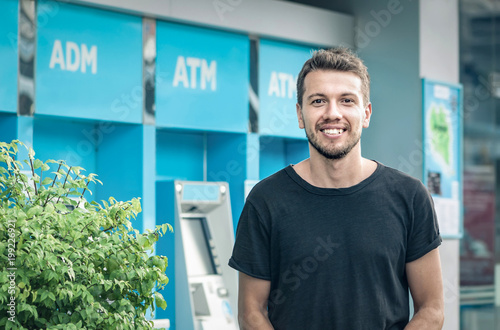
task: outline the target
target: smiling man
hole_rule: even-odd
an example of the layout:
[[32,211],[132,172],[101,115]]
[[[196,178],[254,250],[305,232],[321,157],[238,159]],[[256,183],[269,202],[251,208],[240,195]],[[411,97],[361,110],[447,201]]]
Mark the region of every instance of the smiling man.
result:
[[[369,126],[372,110],[369,98],[369,76],[366,67],[358,57],[345,48],[316,51],[302,68],[297,81],[297,114],[299,127],[304,129],[309,142],[310,157],[297,164],[288,166],[257,184],[249,195],[239,221],[233,255],[228,264],[240,272],[239,295],[239,321],[241,329],[391,329],[441,329],[443,322],[443,291],[438,247],[441,240],[431,197],[420,181],[378,162],[361,157],[361,131]],[[410,321],[409,303],[410,290],[416,313]]]

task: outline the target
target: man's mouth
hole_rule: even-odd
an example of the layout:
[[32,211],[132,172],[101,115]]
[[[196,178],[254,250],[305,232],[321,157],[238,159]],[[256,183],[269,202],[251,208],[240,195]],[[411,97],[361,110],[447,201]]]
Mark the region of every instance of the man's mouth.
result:
[[345,130],[345,129],[338,128],[335,128],[331,129],[325,129],[321,130],[324,134],[329,135],[338,135],[342,134]]

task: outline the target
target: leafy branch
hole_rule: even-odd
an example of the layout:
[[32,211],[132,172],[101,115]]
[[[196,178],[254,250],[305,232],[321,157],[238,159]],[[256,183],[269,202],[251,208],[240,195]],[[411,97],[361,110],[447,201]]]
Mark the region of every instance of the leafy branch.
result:
[[[91,194],[90,183],[101,183],[94,174],[82,175],[80,167],[67,165],[63,160],[43,162],[37,159],[33,150],[28,150],[29,160],[23,160],[31,169],[25,174],[21,172],[22,163],[17,160],[19,140],[8,143],[0,142],[0,167],[7,170],[0,170],[0,202],[7,207],[0,208],[0,278],[7,276],[2,270],[11,267],[9,263],[9,253],[16,256],[15,265],[24,265],[16,270],[16,317],[12,327],[22,329],[76,329],[80,328],[99,329],[115,328],[118,323],[122,329],[151,329],[152,325],[146,318],[146,310],[155,311],[156,303],[163,308],[167,306],[159,291],[169,282],[164,272],[167,262],[166,257],[147,254],[150,248],[165,232],[166,225],[156,227],[155,232],[140,233],[132,227],[132,221],[141,210],[140,201],[136,199],[121,203],[111,197],[101,203],[85,201],[85,194]],[[7,328],[8,316],[7,295],[0,292],[0,328]],[[2,247],[1,243],[9,240],[9,219],[17,219],[13,233],[16,239],[16,246],[14,252]],[[57,169],[52,179],[47,173],[52,166]],[[78,199],[75,203],[69,199],[69,195],[76,195]],[[72,209],[67,207],[68,202],[76,208]]]

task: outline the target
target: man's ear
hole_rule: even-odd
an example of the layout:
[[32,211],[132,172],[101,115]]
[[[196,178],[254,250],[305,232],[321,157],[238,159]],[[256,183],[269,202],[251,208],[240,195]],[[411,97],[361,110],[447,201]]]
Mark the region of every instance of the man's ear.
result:
[[370,121],[372,113],[372,106],[371,102],[365,107],[364,111],[363,128],[368,128],[369,126]]
[[296,109],[298,121],[299,127],[300,129],[304,129],[304,122],[303,120],[301,107],[299,103],[296,103]]

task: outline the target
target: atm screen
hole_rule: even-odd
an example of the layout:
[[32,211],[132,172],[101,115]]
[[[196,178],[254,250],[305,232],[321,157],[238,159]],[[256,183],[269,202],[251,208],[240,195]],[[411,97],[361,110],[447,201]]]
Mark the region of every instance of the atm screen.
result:
[[210,235],[208,231],[209,230],[205,218],[181,218],[181,224],[182,236],[185,256],[188,276],[205,275],[216,274],[213,259],[209,245],[209,239]]

